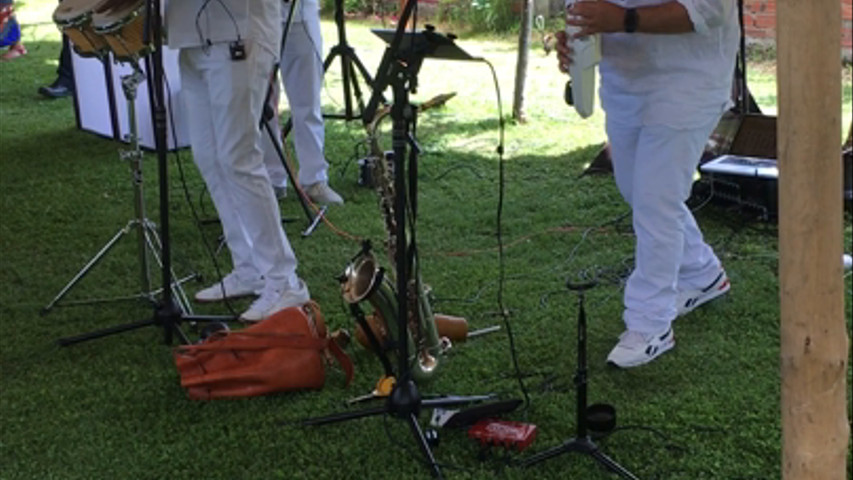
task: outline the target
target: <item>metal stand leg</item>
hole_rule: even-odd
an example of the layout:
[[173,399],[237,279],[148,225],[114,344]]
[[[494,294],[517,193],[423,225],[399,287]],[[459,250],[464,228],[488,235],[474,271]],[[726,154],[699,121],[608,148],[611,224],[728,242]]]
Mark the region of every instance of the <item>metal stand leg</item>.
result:
[[[145,299],[154,304],[156,295],[163,289],[152,290],[150,272],[150,261],[152,257],[162,267],[160,256],[162,245],[156,230],[156,225],[146,218],[144,204],[142,166],[143,153],[139,146],[135,110],[136,89],[145,77],[135,63],[133,73],[122,77],[122,85],[127,102],[129,129],[128,139],[131,145],[131,149],[119,151],[120,159],[129,161],[132,177],[134,210],[135,216],[107,242],[40,312],[43,316],[55,307],[99,303],[135,299]],[[140,294],[103,299],[91,299],[59,303],[106,255],[127,234],[136,229],[140,271]],[[173,282],[170,287],[180,309],[185,313],[192,313],[191,306],[181,284],[185,281],[195,277],[194,274]]]
[[602,452],[589,434],[587,424],[587,386],[588,382],[587,367],[586,326],[586,317],[584,307],[584,292],[595,286],[595,282],[580,284],[567,283],[567,288],[578,293],[577,359],[576,373],[574,379],[576,390],[576,436],[557,446],[534,455],[521,462],[522,467],[529,467],[540,462],[568,452],[575,452],[588,455],[608,470],[628,480],[640,480],[636,476]]

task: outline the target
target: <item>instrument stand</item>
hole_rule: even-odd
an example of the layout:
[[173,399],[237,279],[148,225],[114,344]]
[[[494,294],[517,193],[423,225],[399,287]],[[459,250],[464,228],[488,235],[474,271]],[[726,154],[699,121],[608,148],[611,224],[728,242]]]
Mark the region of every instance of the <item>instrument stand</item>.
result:
[[[139,145],[135,109],[135,103],[137,88],[145,78],[138,65],[133,63],[133,73],[120,77],[127,104],[129,131],[127,138],[132,148],[119,151],[120,159],[128,161],[131,167],[134,201],[135,217],[114,235],[65,286],[50,303],[43,307],[40,313],[44,315],[57,306],[81,305],[125,300],[144,299],[154,304],[154,298],[162,289],[152,290],[150,274],[150,259],[152,258],[162,267],[161,253],[162,246],[155,224],[146,217],[144,204],[142,163],[143,153]],[[67,293],[90,272],[123,237],[136,229],[140,267],[140,276],[141,294],[112,298],[83,300],[59,303]],[[181,285],[185,281],[195,278],[194,274],[174,282],[171,287],[173,295],[178,299],[179,306],[183,312],[191,313],[191,306]]]
[[[395,341],[398,364],[396,382],[384,406],[302,420],[300,424],[304,426],[315,426],[378,415],[388,414],[407,423],[433,477],[443,478],[442,472],[434,457],[430,446],[418,421],[418,415],[422,407],[436,407],[440,408],[457,406],[490,398],[486,396],[448,396],[423,399],[412,377],[407,341],[408,335],[409,286],[411,278],[416,278],[417,272],[411,271],[413,266],[417,265],[414,227],[417,214],[417,156],[420,150],[414,137],[413,128],[416,122],[416,109],[409,103],[409,92],[415,90],[417,83],[417,73],[427,52],[419,48],[400,48],[404,30],[417,0],[408,0],[391,45],[386,51],[389,69],[381,70],[388,78],[379,81],[392,86],[394,98],[391,114],[393,121],[394,179],[394,213],[397,229],[395,250],[398,336]],[[408,150],[409,172],[405,171]],[[411,219],[407,220],[407,212],[411,213]]]
[[[358,81],[358,74],[360,74],[365,84],[373,90],[373,95],[376,95],[373,78],[346,39],[345,21],[343,0],[335,0],[335,9],[334,18],[337,29],[338,43],[332,47],[324,61],[323,68],[326,73],[336,57],[340,57],[344,100],[344,114],[323,114],[324,118],[349,120],[360,119],[367,125],[372,119],[372,115],[366,116],[365,108],[360,85]],[[292,118],[288,118],[282,130],[282,135],[285,139],[293,127]],[[359,110],[358,114],[354,113],[353,102],[353,93]],[[385,102],[382,92],[378,92],[379,97]]]
[[[324,62],[324,72],[328,70],[336,57],[340,57],[345,110],[343,114],[328,114],[323,116],[327,118],[340,119],[348,121],[355,119],[364,119],[364,104],[357,74],[360,74],[368,87],[373,88],[374,80],[351,46],[347,43],[345,26],[344,7],[344,0],[335,0],[335,10],[334,19],[336,24],[338,36],[338,44],[331,48],[329,53]],[[353,112],[353,92],[358,106],[359,111],[357,115]]]
[[[284,168],[288,178],[296,193],[302,208],[308,220],[308,226],[302,233],[303,237],[311,235],[325,215],[328,206],[323,206],[316,215],[311,210],[309,206],[309,201],[306,194],[299,185],[289,163],[287,162],[283,147],[284,138],[278,136],[278,129],[273,127],[272,121],[275,117],[273,109],[269,103],[274,87],[272,82],[277,82],[278,79],[276,74],[277,70],[274,70],[264,106],[260,123],[261,127],[266,131],[273,146]],[[282,222],[288,222],[288,219],[283,219]]]
[[[166,123],[166,103],[164,89],[164,74],[162,58],[162,18],[159,0],[146,0],[146,13],[151,29],[143,34],[146,40],[150,39],[152,47],[148,72],[152,87],[150,99],[154,120],[154,132],[158,163],[160,203],[160,233],[162,242],[159,263],[161,267],[162,286],[175,286],[171,263],[169,195]],[[162,288],[160,301],[155,303],[152,318],[145,320],[118,325],[58,340],[59,346],[66,346],[150,326],[162,327],[164,336],[164,343],[171,344],[175,335],[184,344],[192,343],[179,326],[184,321],[195,322],[225,322],[237,320],[231,316],[217,316],[195,315],[184,309],[176,298],[174,288]]]
[[597,444],[592,440],[588,430],[587,421],[587,385],[588,381],[587,366],[586,329],[586,317],[584,307],[584,292],[595,286],[595,282],[581,284],[567,283],[567,288],[578,293],[577,366],[574,381],[576,392],[576,437],[567,440],[562,444],[534,455],[520,463],[524,467],[528,467],[561,454],[571,452],[575,452],[591,456],[595,460],[611,472],[615,473],[628,480],[639,480],[637,477],[601,451]]

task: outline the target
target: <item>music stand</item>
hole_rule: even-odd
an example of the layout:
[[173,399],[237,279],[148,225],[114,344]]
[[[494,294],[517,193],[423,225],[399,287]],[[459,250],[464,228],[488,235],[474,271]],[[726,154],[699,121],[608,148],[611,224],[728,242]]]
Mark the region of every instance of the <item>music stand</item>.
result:
[[586,327],[586,317],[584,307],[584,292],[595,286],[596,281],[584,283],[575,283],[567,282],[566,286],[569,290],[576,291],[578,295],[577,355],[577,364],[574,382],[576,389],[576,435],[559,445],[538,453],[520,463],[524,467],[529,467],[537,463],[567,452],[575,452],[591,456],[595,460],[610,471],[628,480],[640,480],[636,476],[623,467],[601,451],[597,444],[593,441],[589,433],[588,423],[587,386],[588,381],[587,368]]
[[146,7],[147,25],[144,35],[150,35],[150,44],[153,50],[150,56],[149,80],[151,108],[154,120],[154,133],[158,164],[159,188],[160,233],[162,242],[161,251],[162,295],[159,303],[155,303],[153,315],[150,319],[118,325],[70,337],[61,338],[56,342],[61,346],[67,346],[78,343],[149,326],[162,326],[165,344],[171,344],[175,335],[185,344],[191,343],[186,335],[180,328],[181,322],[187,320],[193,322],[213,322],[232,321],[236,318],[227,316],[188,315],[176,304],[171,286],[174,282],[172,278],[169,212],[169,197],[166,124],[166,107],[164,89],[164,74],[162,58],[162,19],[159,0],[147,0]]
[[[393,91],[393,105],[391,111],[393,123],[394,177],[394,215],[397,228],[395,249],[398,335],[396,342],[398,362],[396,382],[384,406],[308,419],[299,422],[303,426],[320,425],[384,414],[406,421],[434,478],[443,478],[442,472],[433,455],[429,444],[417,420],[421,407],[450,407],[491,398],[490,396],[451,396],[423,399],[412,377],[406,338],[408,334],[408,287],[413,265],[417,265],[414,227],[417,214],[417,156],[420,150],[411,129],[416,119],[416,108],[409,103],[409,92],[416,88],[418,71],[425,57],[441,52],[452,55],[453,59],[472,58],[455,46],[451,39],[434,32],[405,32],[405,28],[417,0],[408,0],[394,33],[375,33],[390,43],[383,57],[372,98],[377,99],[389,84]],[[409,172],[405,171],[408,150]],[[412,215],[407,224],[407,209]]]

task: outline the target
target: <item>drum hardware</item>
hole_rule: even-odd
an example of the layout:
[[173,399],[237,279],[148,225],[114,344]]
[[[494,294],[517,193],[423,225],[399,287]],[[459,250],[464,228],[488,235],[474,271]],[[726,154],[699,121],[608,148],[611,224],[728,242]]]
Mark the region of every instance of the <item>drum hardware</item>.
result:
[[[145,299],[152,303],[162,289],[153,289],[150,275],[151,261],[152,257],[159,266],[163,266],[160,256],[162,246],[155,224],[147,218],[144,205],[142,164],[143,154],[138,142],[135,107],[136,91],[145,78],[137,63],[133,62],[133,72],[120,78],[127,104],[129,132],[126,138],[131,148],[119,151],[120,159],[129,163],[131,170],[131,178],[133,189],[133,201],[135,216],[108,241],[101,249],[72,279],[41,312],[43,316],[56,306],[67,306],[136,299]],[[125,235],[129,234],[132,230],[136,230],[140,268],[140,282],[141,290],[139,294],[108,299],[96,299],[73,301],[60,303],[67,293],[93,269],[99,262]],[[191,312],[190,303],[182,287],[182,283],[196,277],[196,273],[175,281],[171,287],[182,311]]]
[[[150,66],[151,95],[149,99],[153,113],[155,140],[158,163],[160,236],[153,235],[154,230],[149,228],[149,236],[144,236],[145,231],[140,235],[147,247],[149,237],[154,247],[150,249],[161,268],[161,285],[169,287],[145,295],[153,304],[153,315],[147,319],[113,326],[57,340],[61,347],[151,326],[163,327],[164,343],[171,344],[176,335],[183,344],[191,344],[190,340],[179,326],[184,321],[189,321],[193,327],[199,322],[227,322],[237,320],[234,316],[193,315],[189,308],[189,303],[182,291],[181,285],[185,279],[176,279],[171,266],[169,193],[166,120],[167,116],[164,86],[160,5],[160,0],[143,0],[146,15],[150,20],[151,45]],[[136,88],[143,78],[136,59],[130,58],[134,73],[121,80],[128,100],[128,111],[131,124],[133,151],[140,152],[135,121],[134,101]],[[105,252],[122,236],[121,231],[72,281],[71,285],[102,257]],[[134,170],[135,193],[141,199],[141,174]],[[144,212],[140,209],[133,225],[153,225],[144,221]],[[135,153],[130,156],[135,159],[141,159],[141,153]],[[154,302],[154,295],[160,293],[159,301]],[[148,272],[144,271],[143,278],[148,279]],[[81,0],[65,0],[61,5],[71,1]],[[136,205],[141,206],[141,201]]]

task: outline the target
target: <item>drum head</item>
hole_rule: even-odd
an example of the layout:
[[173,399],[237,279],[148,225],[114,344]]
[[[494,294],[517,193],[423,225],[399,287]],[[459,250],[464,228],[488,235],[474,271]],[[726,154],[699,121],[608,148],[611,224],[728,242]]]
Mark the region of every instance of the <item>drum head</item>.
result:
[[97,10],[92,18],[92,22],[95,32],[100,34],[112,32],[120,28],[128,23],[136,17],[138,13],[146,7],[145,0],[106,0]]
[[94,11],[109,0],[64,0],[58,5],[53,14],[53,18],[54,22],[61,27],[78,25],[86,21]]

